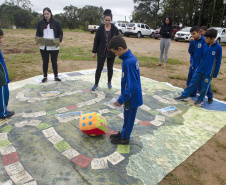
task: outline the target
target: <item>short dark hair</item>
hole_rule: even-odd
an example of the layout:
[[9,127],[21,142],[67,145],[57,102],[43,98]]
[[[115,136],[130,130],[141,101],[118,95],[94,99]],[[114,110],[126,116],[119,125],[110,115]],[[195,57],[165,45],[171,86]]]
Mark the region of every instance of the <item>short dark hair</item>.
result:
[[199,28],[205,31],[207,31],[208,27],[206,26],[202,26]]
[[190,33],[195,32],[193,31],[199,32],[200,30],[201,29],[197,26],[193,26],[190,30]]
[[206,37],[215,38],[217,37],[217,32],[218,34],[217,30],[212,28],[213,29],[209,29],[206,31],[204,36]]
[[125,38],[123,38],[119,35],[117,36],[112,37],[108,45],[108,50],[112,49],[117,50],[118,50],[118,47],[122,47],[123,49],[127,49],[127,45],[124,39]]
[[0,29],[0,36],[3,36],[4,34],[1,28]]

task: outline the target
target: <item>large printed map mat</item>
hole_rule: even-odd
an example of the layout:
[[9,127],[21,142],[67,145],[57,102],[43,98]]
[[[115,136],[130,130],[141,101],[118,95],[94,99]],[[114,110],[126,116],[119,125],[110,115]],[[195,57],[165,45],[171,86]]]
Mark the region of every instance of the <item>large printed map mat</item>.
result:
[[[94,81],[95,70],[79,71],[60,74],[61,82],[54,82],[53,75],[49,75],[48,82],[41,84],[42,75],[18,82],[10,83],[10,95],[9,110],[14,110],[16,113],[14,117],[0,122],[0,151],[1,155],[0,166],[0,182],[7,184],[48,185],[52,184],[57,185],[101,184],[114,185],[140,184],[153,185],[161,181],[165,176],[205,143],[216,133],[225,126],[226,114],[226,104],[216,100],[210,105],[206,103],[203,108],[193,106],[192,103],[178,102],[173,99],[183,90],[166,83],[162,83],[141,77],[144,104],[138,110],[133,131],[131,136],[130,145],[126,146],[112,144],[109,139],[110,134],[120,131],[123,124],[123,109],[117,109],[109,104],[112,98],[118,98],[120,94],[121,71],[115,69],[112,83],[113,89],[107,89],[107,73],[105,68],[102,74],[98,91],[90,91]],[[107,135],[95,137],[88,136],[79,130],[79,120],[81,113],[98,112],[106,118],[108,125]]]

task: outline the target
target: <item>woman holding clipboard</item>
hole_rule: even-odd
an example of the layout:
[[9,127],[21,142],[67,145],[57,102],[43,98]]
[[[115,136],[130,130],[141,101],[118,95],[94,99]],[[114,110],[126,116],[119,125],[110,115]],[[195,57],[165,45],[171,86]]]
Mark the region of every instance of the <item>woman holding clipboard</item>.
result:
[[55,47],[56,46],[40,46],[40,51],[42,58],[43,64],[43,68],[44,78],[42,79],[42,83],[46,82],[47,80],[47,76],[49,59],[49,55],[51,56],[52,68],[53,68],[54,76],[54,80],[57,81],[61,81],[58,77],[58,70],[57,61],[59,50],[63,37],[63,33],[61,24],[55,19],[53,19],[51,10],[47,7],[43,9],[43,19],[38,23],[37,28],[36,36],[38,37],[42,37],[48,39],[52,39],[59,38],[59,46]]

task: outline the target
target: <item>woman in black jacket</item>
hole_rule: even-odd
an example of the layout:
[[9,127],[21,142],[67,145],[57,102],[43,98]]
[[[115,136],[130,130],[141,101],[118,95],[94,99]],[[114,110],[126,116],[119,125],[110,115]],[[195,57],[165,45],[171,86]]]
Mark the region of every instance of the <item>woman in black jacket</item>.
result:
[[59,51],[59,47],[62,41],[63,37],[63,33],[61,25],[56,19],[53,19],[51,10],[47,7],[43,9],[43,16],[44,18],[38,23],[37,28],[36,36],[39,37],[47,38],[51,39],[58,38],[60,42],[58,47],[46,46],[40,46],[40,52],[42,57],[43,63],[43,68],[44,78],[42,79],[42,83],[46,82],[47,81],[47,77],[49,58],[49,54],[51,57],[52,66],[55,78],[53,79],[56,81],[61,81],[58,77],[58,73],[57,60]]
[[97,53],[97,67],[95,77],[95,83],[92,89],[93,91],[97,90],[99,81],[104,64],[106,57],[107,59],[108,79],[108,88],[112,88],[111,81],[113,74],[113,66],[115,58],[115,54],[108,50],[107,47],[109,42],[112,37],[119,34],[117,27],[112,24],[112,15],[111,10],[108,9],[104,11],[104,20],[105,24],[101,24],[98,29],[95,36],[92,53],[92,57],[95,58]]
[[[165,67],[166,61],[167,63],[168,55],[168,51],[171,44],[171,36],[173,32],[172,19],[170,16],[167,16],[164,20],[163,24],[160,30],[160,34],[162,37],[160,41],[160,59],[158,64],[155,65]],[[164,63],[163,65],[162,62],[164,52],[165,52]]]

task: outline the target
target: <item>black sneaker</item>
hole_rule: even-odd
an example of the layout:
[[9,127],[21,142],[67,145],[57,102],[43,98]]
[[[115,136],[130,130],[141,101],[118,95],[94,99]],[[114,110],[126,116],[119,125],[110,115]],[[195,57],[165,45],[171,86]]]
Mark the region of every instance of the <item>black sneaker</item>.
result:
[[129,144],[129,139],[124,139],[120,137],[121,138],[112,138],[111,141],[113,144],[120,144],[125,145]]
[[188,97],[196,97],[196,95],[192,94]]
[[119,130],[118,134],[114,134],[110,135],[111,140],[113,138],[121,138],[121,132]]
[[201,106],[205,103],[203,101],[199,100],[197,100],[194,104],[198,106]]
[[208,98],[208,104],[212,104],[213,102],[213,98]]
[[0,119],[4,119],[12,117],[15,113],[14,111],[8,111],[8,115],[5,117],[0,117]]
[[188,100],[188,97],[179,96],[179,97],[174,98],[175,100],[186,101]]
[[55,81],[59,81],[60,82],[62,80],[57,77],[54,78]]
[[42,79],[42,83],[45,83],[47,81],[47,77],[45,77]]

